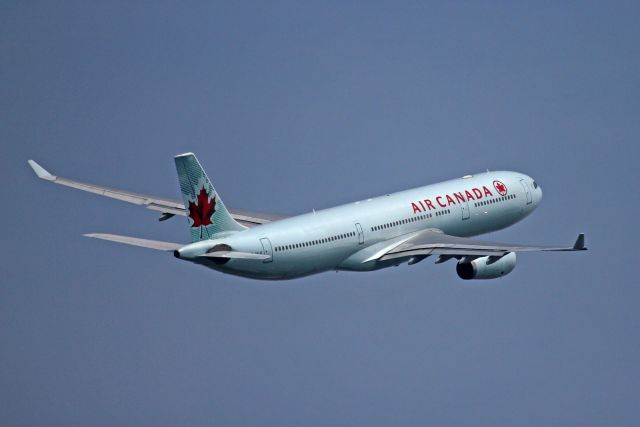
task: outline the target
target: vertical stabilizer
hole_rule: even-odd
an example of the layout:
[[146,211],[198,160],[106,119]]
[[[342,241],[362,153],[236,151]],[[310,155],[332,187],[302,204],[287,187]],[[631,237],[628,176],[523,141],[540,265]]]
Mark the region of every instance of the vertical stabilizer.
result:
[[184,204],[188,214],[188,218],[192,240],[194,242],[210,239],[216,233],[227,231],[243,230],[245,227],[236,222],[229,213],[219,195],[214,188],[197,159],[193,153],[186,153],[174,157]]

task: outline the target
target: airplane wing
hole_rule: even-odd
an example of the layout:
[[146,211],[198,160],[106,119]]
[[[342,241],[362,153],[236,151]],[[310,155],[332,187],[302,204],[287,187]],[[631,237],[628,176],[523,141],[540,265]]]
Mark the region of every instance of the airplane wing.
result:
[[[162,213],[159,219],[161,221],[168,219],[176,215],[187,216],[188,214],[182,201],[161,198],[117,189],[80,182],[52,175],[35,161],[29,160],[29,164],[39,178],[58,184],[127,202],[145,207]],[[286,218],[288,216],[276,214],[256,212],[236,209],[229,209],[232,217],[243,225],[250,227]]]
[[560,246],[538,246],[490,242],[468,238],[451,236],[435,229],[420,232],[406,239],[395,242],[379,251],[363,262],[375,260],[383,261],[407,257],[415,257],[421,259],[431,255],[441,255],[436,262],[442,262],[451,258],[491,256],[499,257],[511,252],[554,251],[573,251],[586,250],[584,234],[579,234],[573,246],[566,247]]

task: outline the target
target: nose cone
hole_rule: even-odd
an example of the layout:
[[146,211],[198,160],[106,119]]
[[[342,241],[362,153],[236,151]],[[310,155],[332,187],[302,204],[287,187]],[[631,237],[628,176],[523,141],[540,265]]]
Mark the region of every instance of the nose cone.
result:
[[532,181],[533,193],[533,197],[536,205],[537,205],[541,202],[543,193],[541,188],[540,185],[538,185],[536,181]]

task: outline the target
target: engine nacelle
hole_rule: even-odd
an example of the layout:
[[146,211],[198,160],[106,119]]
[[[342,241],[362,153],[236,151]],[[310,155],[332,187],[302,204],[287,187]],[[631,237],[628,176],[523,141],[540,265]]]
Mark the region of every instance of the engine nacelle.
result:
[[459,277],[466,280],[475,279],[493,279],[501,277],[509,273],[515,268],[516,262],[516,255],[514,252],[510,252],[499,258],[492,256],[488,256],[477,258],[470,262],[459,262],[456,267],[456,270]]

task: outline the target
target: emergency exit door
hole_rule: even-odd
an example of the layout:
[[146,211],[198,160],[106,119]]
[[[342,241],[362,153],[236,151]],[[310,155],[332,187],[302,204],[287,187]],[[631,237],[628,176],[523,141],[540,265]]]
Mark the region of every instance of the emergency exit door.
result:
[[262,247],[262,254],[267,256],[268,254],[269,258],[263,260],[263,263],[269,263],[273,261],[273,252],[271,243],[269,239],[267,238],[261,238],[260,240]]
[[356,227],[358,239],[358,244],[363,244],[364,242],[364,235],[362,227],[360,223],[356,223],[355,225]]
[[466,202],[462,202],[459,204],[462,212],[462,220],[465,220],[470,218],[470,210],[469,206],[468,201],[464,201]]

